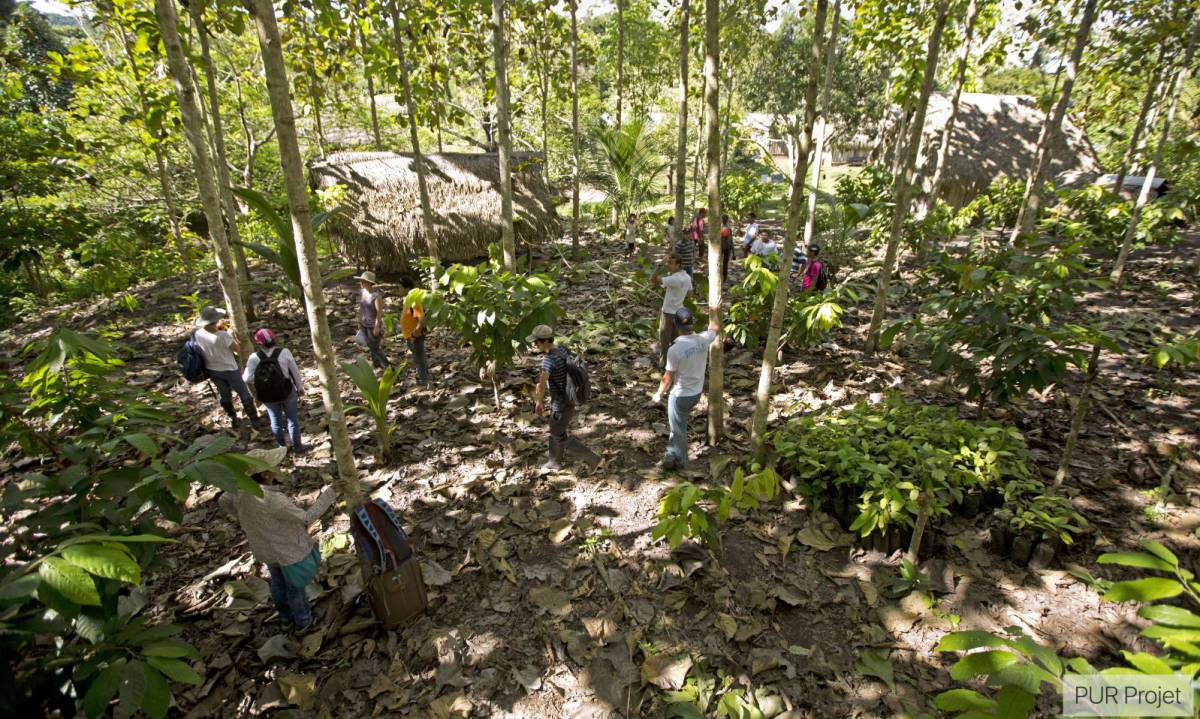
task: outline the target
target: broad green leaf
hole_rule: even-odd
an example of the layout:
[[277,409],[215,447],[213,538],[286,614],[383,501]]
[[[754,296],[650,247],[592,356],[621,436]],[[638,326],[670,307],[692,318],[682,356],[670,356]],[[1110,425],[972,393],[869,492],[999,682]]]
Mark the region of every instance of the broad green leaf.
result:
[[1177,581],[1164,578],[1145,578],[1143,579],[1116,583],[1102,596],[1102,600],[1115,602],[1128,601],[1136,601],[1147,602],[1177,596],[1183,592],[1183,586]]
[[1102,553],[1097,559],[1098,564],[1112,564],[1130,567],[1150,569],[1169,573],[1173,573],[1173,565],[1153,555],[1139,552]]
[[1009,651],[1001,650],[993,650],[967,655],[954,664],[951,670],[951,677],[956,680],[965,680],[981,675],[990,675],[1020,660],[1018,656]]
[[147,663],[173,681],[189,684],[197,685],[202,683],[202,677],[189,665],[179,659],[149,656],[145,658]]
[[199,657],[198,651],[189,643],[174,639],[165,639],[147,644],[142,647],[142,654],[148,656],[154,656],[166,658]]
[[964,711],[973,709],[982,710],[991,710],[996,706],[996,702],[970,689],[958,688],[942,692],[936,696],[935,703],[937,708],[944,711]]
[[43,580],[67,599],[77,604],[88,606],[99,606],[101,602],[93,579],[83,570],[59,557],[47,557],[39,567],[39,574]]
[[997,707],[996,712],[997,719],[1026,719],[1033,710],[1036,704],[1036,693],[1030,693],[1019,687],[1010,685],[1001,688],[998,692],[996,698]]
[[169,709],[172,695],[167,681],[159,671],[147,665],[144,669],[145,681],[145,690],[142,705],[143,712],[151,719],[164,719]]
[[14,573],[5,578],[0,584],[0,601],[29,598],[33,596],[41,580],[38,574],[30,573],[18,575]]
[[1154,540],[1144,540],[1139,544],[1143,549],[1158,557],[1172,566],[1177,567],[1179,563],[1178,558],[1162,544]]
[[83,698],[82,708],[89,719],[99,717],[106,713],[109,704],[115,695],[122,681],[126,660],[122,658],[116,660],[98,674],[89,687]]
[[173,543],[177,541],[171,538],[148,534],[120,535],[88,534],[70,538],[58,545],[62,548],[88,542],[156,543]]
[[1139,616],[1158,623],[1174,627],[1192,628],[1200,629],[1200,616],[1180,607],[1168,605],[1152,605],[1140,607]]
[[993,686],[1003,687],[1008,686],[1016,686],[1036,696],[1040,691],[1040,685],[1044,682],[1055,685],[1057,677],[1038,666],[1028,663],[1015,663],[997,670],[989,675],[988,683]]
[[158,456],[159,448],[156,442],[148,435],[144,433],[130,433],[122,436],[121,439],[140,452],[147,457],[152,458]]
[[1143,673],[1156,675],[1173,674],[1172,668],[1160,658],[1150,654],[1141,652],[1135,653],[1124,651],[1122,653],[1125,659],[1133,666]]
[[882,680],[891,690],[895,691],[894,672],[892,662],[886,652],[870,650],[861,652],[855,668],[859,673],[865,676],[873,676]]
[[971,630],[953,632],[943,637],[935,648],[938,652],[957,651],[964,651],[984,647],[999,647],[1008,646],[1008,640],[983,631]]
[[70,546],[63,550],[63,558],[72,564],[96,576],[118,580],[135,585],[140,585],[141,576],[139,564],[122,545],[113,543],[106,546],[98,544],[81,544]]
[[142,662],[134,660],[127,663],[122,674],[122,680],[119,690],[119,702],[120,712],[127,717],[133,716],[136,711],[141,708],[146,689],[145,666]]

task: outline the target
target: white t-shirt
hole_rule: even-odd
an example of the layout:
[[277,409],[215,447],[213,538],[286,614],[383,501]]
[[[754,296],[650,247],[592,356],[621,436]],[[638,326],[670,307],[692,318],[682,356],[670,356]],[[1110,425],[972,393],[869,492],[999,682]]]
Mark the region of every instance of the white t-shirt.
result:
[[761,256],[769,255],[777,252],[777,247],[776,243],[770,240],[755,239],[751,248],[751,253]]
[[232,351],[233,338],[227,331],[221,330],[210,332],[203,328],[198,328],[195,334],[196,341],[200,348],[205,360],[205,369],[220,371],[239,370],[239,365]]
[[636,241],[637,227],[636,221],[631,220],[627,220],[625,227],[625,236],[627,242],[632,243]]
[[752,222],[746,227],[742,242],[743,247],[749,247],[754,241],[758,232],[758,225],[756,222]]
[[668,223],[666,226],[666,235],[669,245],[673,245],[675,241],[676,233],[676,229],[674,224]]
[[692,279],[684,270],[680,270],[661,279],[664,292],[663,302],[661,309],[663,313],[673,314],[682,307],[684,299],[693,288]]
[[710,329],[702,332],[679,336],[667,351],[666,369],[674,374],[674,383],[669,395],[687,397],[699,394],[703,391],[704,379],[708,357],[708,347],[716,337],[716,333]]

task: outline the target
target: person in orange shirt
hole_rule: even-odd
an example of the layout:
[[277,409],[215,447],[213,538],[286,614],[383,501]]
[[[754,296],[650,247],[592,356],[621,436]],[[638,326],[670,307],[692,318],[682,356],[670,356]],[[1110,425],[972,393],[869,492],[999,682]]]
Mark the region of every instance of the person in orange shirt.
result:
[[[426,328],[424,322],[425,312],[422,304],[408,302],[406,297],[400,320],[401,331],[412,353],[417,375],[417,383],[423,386],[428,384],[428,371],[425,347]],[[406,294],[414,288],[415,284],[411,278],[404,277],[401,282]]]

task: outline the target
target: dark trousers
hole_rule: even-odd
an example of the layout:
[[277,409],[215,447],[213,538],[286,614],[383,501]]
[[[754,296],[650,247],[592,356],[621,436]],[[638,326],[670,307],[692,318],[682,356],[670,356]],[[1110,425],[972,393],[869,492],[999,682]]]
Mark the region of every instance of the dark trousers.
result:
[[591,453],[584,443],[569,435],[569,424],[575,412],[575,408],[565,404],[561,405],[554,403],[549,420],[549,458],[560,463],[564,456],[564,452],[569,452],[576,455],[586,455]]
[[729,263],[732,252],[732,247],[727,248],[723,247],[721,251],[722,275],[721,274],[723,284],[728,281],[729,276],[728,271]]
[[383,338],[382,334],[376,336],[373,331],[373,327],[362,326],[366,341],[366,347],[370,356],[373,366],[377,369],[383,369],[391,365],[381,348]]
[[425,335],[420,336],[415,336],[407,340],[410,351],[412,355],[417,377],[418,384],[427,384],[428,370],[425,346]]
[[281,618],[284,622],[303,627],[311,623],[313,618],[311,609],[306,596],[304,586],[294,586],[288,582],[283,572],[281,565],[267,564],[270,577],[270,593]]
[[660,312],[659,345],[660,343],[660,362],[661,368],[665,368],[667,352],[679,334],[672,314]]
[[218,393],[220,405],[235,422],[238,416],[231,396],[235,392],[239,396],[248,417],[256,421],[258,416],[254,401],[248,388],[238,370],[208,370],[208,376]]

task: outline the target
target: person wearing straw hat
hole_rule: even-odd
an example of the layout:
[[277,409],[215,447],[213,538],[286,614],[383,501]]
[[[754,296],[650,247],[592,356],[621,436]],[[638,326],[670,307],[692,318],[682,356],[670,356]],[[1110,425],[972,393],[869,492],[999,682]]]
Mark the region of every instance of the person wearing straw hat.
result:
[[244,381],[251,386],[255,397],[266,409],[271,431],[280,447],[290,446],[293,453],[299,455],[306,453],[309,449],[302,443],[299,415],[299,399],[303,392],[303,380],[293,355],[287,348],[278,345],[276,335],[271,329],[264,327],[256,331],[253,338],[260,349],[250,355],[242,376]]
[[195,341],[204,357],[208,377],[216,388],[221,406],[230,418],[232,426],[239,427],[239,419],[231,396],[235,391],[240,399],[247,415],[255,426],[260,422],[253,398],[241,374],[238,361],[234,353],[240,349],[234,336],[229,330],[225,310],[205,305],[195,322]]
[[360,281],[359,306],[359,329],[355,339],[359,344],[367,348],[373,365],[381,370],[391,365],[383,351],[381,347],[384,334],[383,318],[384,308],[384,296],[377,287],[375,272],[367,271],[354,278]]
[[252,476],[260,485],[261,497],[246,491],[225,492],[218,501],[220,507],[237,519],[247,539],[247,543],[255,559],[266,564],[270,575],[270,591],[281,620],[301,630],[311,625],[313,617],[305,592],[306,585],[315,579],[320,563],[320,553],[307,529],[334,504],[335,495],[332,488],[325,488],[308,510],[303,510],[290,499],[274,488],[280,464],[288,451],[283,446],[269,450],[253,450],[247,454],[265,464],[268,468]]
[[539,378],[535,392],[535,414],[539,417],[544,413],[544,398],[548,391],[551,398],[551,414],[549,420],[549,458],[542,468],[553,471],[561,468],[565,451],[581,457],[592,470],[600,463],[601,457],[569,433],[569,425],[575,410],[567,396],[567,361],[570,355],[567,349],[555,343],[553,329],[547,325],[538,325],[525,340],[544,356],[541,362]]

